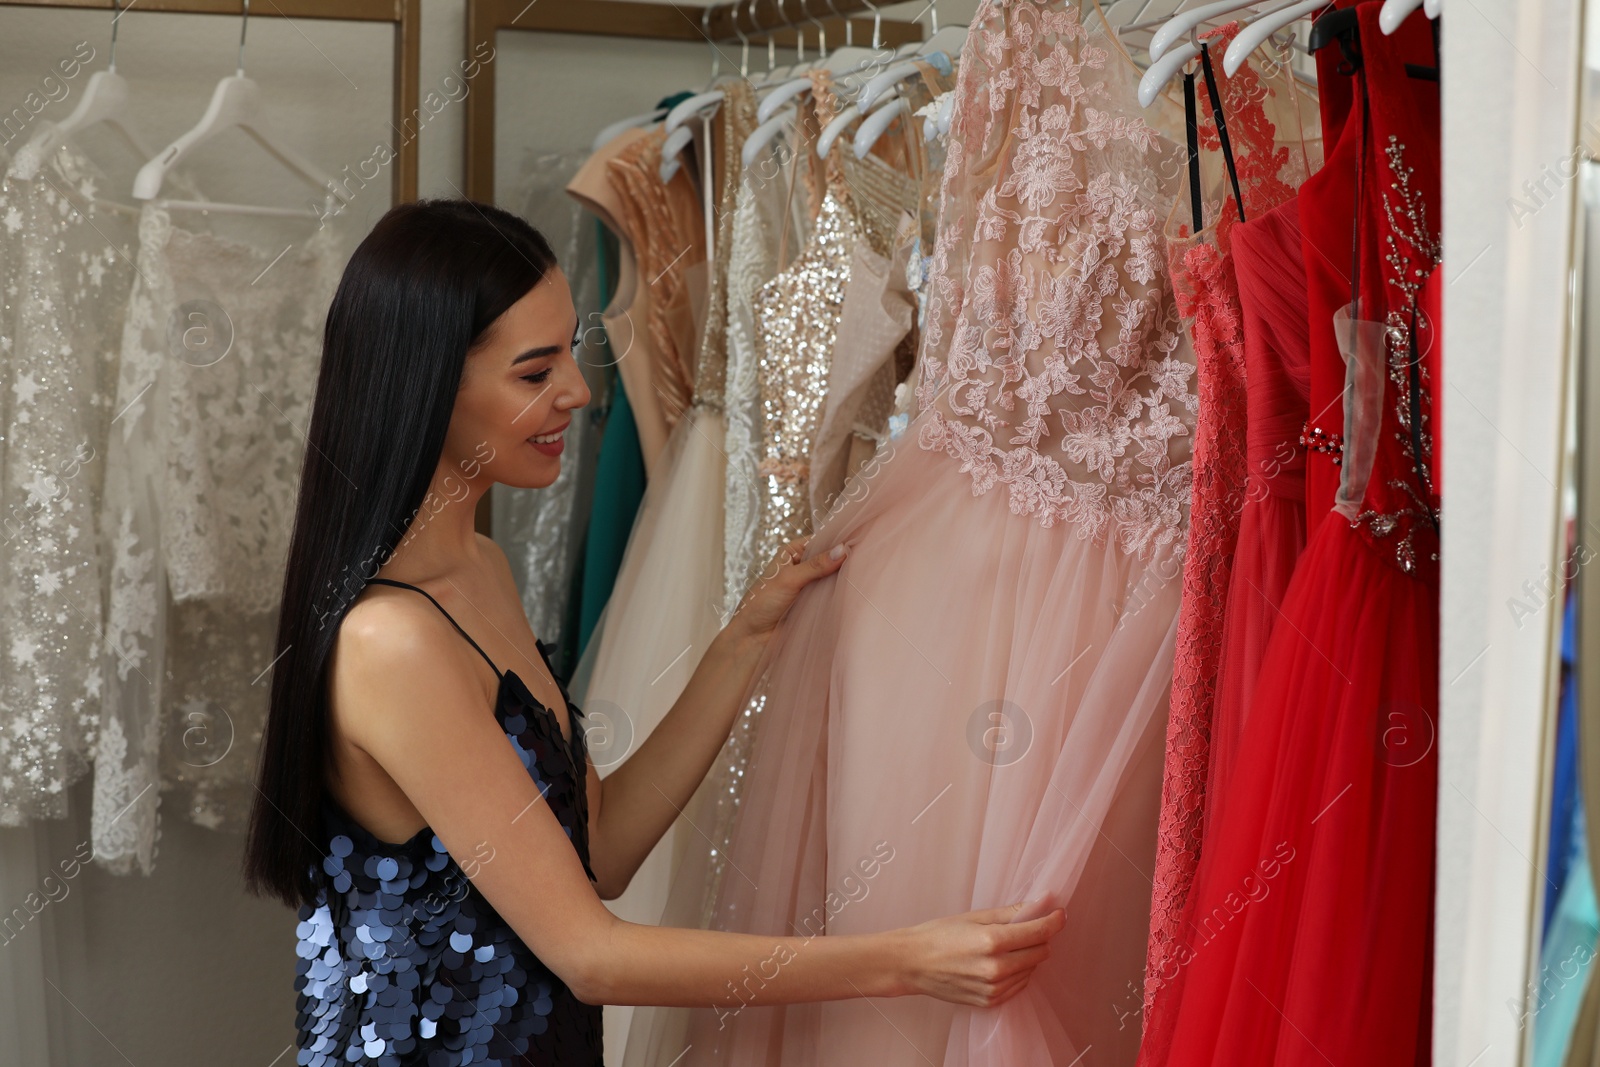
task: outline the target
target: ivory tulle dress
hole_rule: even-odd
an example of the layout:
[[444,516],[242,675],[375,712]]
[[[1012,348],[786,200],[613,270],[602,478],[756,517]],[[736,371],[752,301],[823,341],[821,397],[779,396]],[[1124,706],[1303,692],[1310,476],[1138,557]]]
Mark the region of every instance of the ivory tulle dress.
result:
[[[1182,130],[1170,104],[1145,113],[1134,98],[1139,72],[1091,5],[1086,25],[1071,2],[982,3],[962,55],[922,353],[921,411],[905,435],[880,452],[812,539],[810,552],[850,545],[842,571],[804,591],[773,642],[756,697],[764,705],[713,918],[715,928],[773,934],[862,933],[1048,894],[1067,907],[1068,928],[1026,991],[993,1012],[964,1009],[927,997],[689,1011],[686,1025],[658,1048],[659,1063],[752,1065],[1129,1064],[1134,1056],[1166,708],[1188,500],[1194,366],[1164,269],[1161,229],[1179,187],[1181,145],[1149,123]],[[1120,1018],[1106,994],[1126,990],[1127,1013]]]
[[[1411,1067],[1430,1062],[1438,694],[1438,497],[1432,476],[1440,363],[1435,324],[1419,311],[1419,291],[1439,263],[1439,84],[1408,72],[1438,67],[1426,19],[1418,13],[1389,36],[1378,28],[1378,1],[1358,3],[1359,44],[1318,53],[1324,132],[1336,142],[1323,169],[1306,181],[1299,195],[1312,312],[1312,418],[1342,431],[1322,454],[1339,477],[1308,486],[1308,511],[1321,514],[1283,599],[1262,663],[1236,761],[1201,857],[1181,946],[1155,998],[1139,1063],[1153,1067],[1310,1067],[1329,1063]],[[1311,270],[1311,257],[1341,254],[1349,267],[1354,236],[1356,271]],[[1342,314],[1321,318],[1316,308],[1342,304]]]
[[[584,659],[592,659],[584,702],[594,726],[590,755],[602,774],[608,774],[652,732],[674,704],[721,625],[724,476],[722,391],[725,360],[725,283],[734,207],[741,182],[740,147],[755,122],[755,100],[748,83],[731,82],[716,117],[718,166],[716,257],[709,295],[709,320],[701,335],[693,404],[677,418],[660,454],[633,527],[611,597]],[[633,922],[659,925],[668,894],[674,836],[696,831],[682,822],[651,851],[622,895],[607,904],[616,915]],[[624,1005],[606,1013],[609,1058],[620,1062],[633,1008]]]

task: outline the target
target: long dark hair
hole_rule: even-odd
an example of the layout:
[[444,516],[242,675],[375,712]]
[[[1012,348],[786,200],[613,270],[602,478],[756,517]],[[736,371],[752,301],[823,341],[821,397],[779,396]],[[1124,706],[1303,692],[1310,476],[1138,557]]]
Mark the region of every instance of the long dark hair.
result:
[[491,205],[456,199],[433,199],[398,205],[384,215],[351,255],[327,314],[319,375],[283,586],[270,697],[243,865],[246,888],[294,906],[315,902],[310,869],[324,859],[320,850],[327,744],[326,665],[342,618],[368,581],[388,559],[422,505],[443,448],[467,353],[494,321],[556,266],[546,240],[524,220]]

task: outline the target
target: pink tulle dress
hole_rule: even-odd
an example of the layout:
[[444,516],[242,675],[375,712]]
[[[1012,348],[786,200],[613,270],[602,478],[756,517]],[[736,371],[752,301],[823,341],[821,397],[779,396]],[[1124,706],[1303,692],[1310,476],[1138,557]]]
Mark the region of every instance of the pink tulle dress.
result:
[[1167,276],[1163,227],[1182,188],[1183,108],[1168,98],[1146,112],[1136,101],[1139,72],[1094,4],[1071,0],[983,0],[961,55],[921,353],[918,417],[847,486],[808,551],[850,546],[841,572],[804,590],[772,644],[755,699],[762,709],[712,924],[724,930],[806,936],[878,932],[949,914],[1046,897],[1066,907],[1068,924],[1026,990],[994,1010],[972,1010],[924,996],[777,1006],[760,1003],[761,978],[776,962],[752,960],[745,1007],[685,1010],[681,1026],[657,1030],[651,1062],[775,1067],[968,1065],[1126,1067],[1136,1055],[1165,726],[1186,533],[1195,410],[1194,359]]

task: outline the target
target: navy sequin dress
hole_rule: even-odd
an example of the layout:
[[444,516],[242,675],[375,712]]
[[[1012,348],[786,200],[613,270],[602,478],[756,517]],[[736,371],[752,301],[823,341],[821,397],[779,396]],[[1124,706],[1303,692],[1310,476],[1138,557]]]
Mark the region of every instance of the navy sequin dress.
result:
[[[529,949],[470,882],[463,869],[428,827],[403,843],[383,842],[362,828],[330,797],[324,801],[325,859],[311,874],[317,886],[316,907],[301,906],[297,931],[297,1064],[310,1067],[355,1063],[397,1067],[451,1067],[482,1064],[602,1067],[602,1008],[581,1002]],[[553,713],[537,700],[513,671],[502,672],[489,661],[500,680],[495,713],[509,741],[568,835],[589,877],[585,732],[575,724],[568,743]],[[417,587],[376,577],[372,581],[413,589],[438,602]],[[488,660],[476,642],[445,612],[453,625]],[[468,866],[489,857],[467,857]]]

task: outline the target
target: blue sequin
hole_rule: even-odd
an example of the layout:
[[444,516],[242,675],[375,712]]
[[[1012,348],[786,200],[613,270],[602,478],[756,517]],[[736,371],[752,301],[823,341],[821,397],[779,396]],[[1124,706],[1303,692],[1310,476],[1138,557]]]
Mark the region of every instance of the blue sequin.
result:
[[[328,797],[324,805],[326,856],[309,871],[317,890],[315,905],[302,906],[296,930],[297,1057],[299,1067],[330,1067],[344,1063],[438,1067],[520,1063],[601,1066],[601,1007],[582,1003],[526,946],[468,880],[435,833],[425,829],[404,843],[383,842],[369,834]],[[495,712],[511,744],[566,832],[589,876],[585,737],[576,721],[568,743],[554,715],[534,698],[519,677],[503,673]]]

